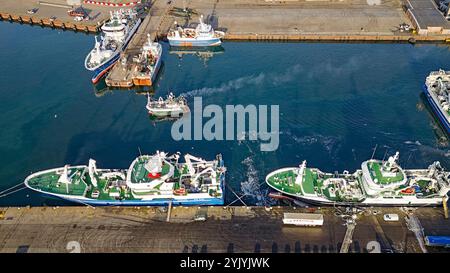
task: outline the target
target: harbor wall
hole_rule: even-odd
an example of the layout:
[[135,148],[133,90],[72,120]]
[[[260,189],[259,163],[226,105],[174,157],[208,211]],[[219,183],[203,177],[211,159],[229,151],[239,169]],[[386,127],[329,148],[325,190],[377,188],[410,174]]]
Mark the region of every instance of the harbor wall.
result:
[[[284,41],[288,42],[290,41],[297,42],[305,41],[344,42],[407,42],[411,43],[420,42],[450,42],[450,36],[444,35],[394,35],[372,34],[361,35],[359,34],[329,34],[325,33],[311,34],[239,34],[227,33],[223,39],[223,40],[236,41]],[[158,39],[162,40],[166,39],[166,34],[159,34]]]
[[31,16],[20,15],[16,15],[8,13],[2,12],[0,10],[0,20],[19,23],[23,24],[38,25],[44,27],[58,28],[60,29],[67,30],[80,31],[90,33],[97,33],[101,24],[95,25],[87,25],[82,23],[76,22],[65,22],[57,19],[53,20],[50,18],[43,18]]
[[[68,252],[68,243],[79,243],[80,252],[153,252],[194,253],[195,251],[207,253],[246,253],[275,253],[298,253],[302,252],[331,253],[341,252],[346,236],[346,220],[349,216],[345,209],[337,207],[307,208],[282,206],[274,207],[228,206],[188,207],[117,207],[18,207],[0,208],[0,252]],[[419,221],[425,235],[448,235],[450,231],[449,219],[444,219],[441,208],[419,208],[408,211],[398,208],[367,208],[349,212],[356,214],[356,224],[348,246],[347,252],[371,252],[374,244],[380,244],[380,249],[388,249],[400,253],[419,253],[423,251],[413,232],[406,227],[405,216],[412,213]],[[323,226],[312,227],[284,225],[282,219],[286,212],[291,213],[314,213],[323,215]],[[399,215],[399,222],[385,222],[382,216],[387,213],[395,213]],[[428,248],[428,252],[443,252],[444,248]]]

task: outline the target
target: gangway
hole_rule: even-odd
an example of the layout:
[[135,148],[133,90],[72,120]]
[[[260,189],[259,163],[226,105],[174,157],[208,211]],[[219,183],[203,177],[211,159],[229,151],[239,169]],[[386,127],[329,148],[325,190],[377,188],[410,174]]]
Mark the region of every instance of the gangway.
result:
[[424,235],[423,227],[422,226],[418,218],[414,215],[410,214],[410,215],[405,217],[406,224],[408,229],[414,233],[418,241],[420,247],[423,253],[427,253],[427,250],[425,246]]
[[353,220],[348,220],[346,225],[347,227],[347,228],[342,245],[340,251],[340,253],[348,253],[349,248],[352,242],[353,235],[356,224]]

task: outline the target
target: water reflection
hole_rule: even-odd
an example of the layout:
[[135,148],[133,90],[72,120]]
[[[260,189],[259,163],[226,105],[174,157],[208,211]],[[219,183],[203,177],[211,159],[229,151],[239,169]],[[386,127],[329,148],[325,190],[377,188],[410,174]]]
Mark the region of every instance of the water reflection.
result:
[[97,83],[97,84],[93,85],[93,91],[96,97],[100,98],[101,97],[112,94],[115,92],[133,92],[138,95],[142,95],[146,96],[149,95],[153,95],[155,92],[155,87],[153,86],[136,86],[129,88],[125,88],[109,87],[107,86],[104,78]]
[[196,48],[190,47],[170,47],[169,52],[169,54],[173,54],[178,55],[179,59],[183,59],[184,54],[185,55],[192,55],[196,56],[203,61],[204,66],[206,67],[209,60],[213,57],[218,54],[221,54],[225,52],[225,49],[221,46],[216,46],[212,47],[194,47]]

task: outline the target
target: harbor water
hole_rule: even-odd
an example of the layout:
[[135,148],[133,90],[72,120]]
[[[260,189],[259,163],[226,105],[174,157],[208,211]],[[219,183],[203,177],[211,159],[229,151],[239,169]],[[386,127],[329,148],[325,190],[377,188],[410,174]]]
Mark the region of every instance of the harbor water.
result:
[[[223,108],[227,105],[279,105],[279,147],[276,151],[260,152],[260,141],[241,140],[215,141],[200,140],[176,141],[171,137],[172,121],[156,122],[150,119],[145,108],[147,97],[141,90],[109,90],[100,85],[95,87],[90,83],[91,73],[84,69],[83,62],[94,42],[94,35],[0,22],[0,101],[2,105],[0,120],[0,191],[22,182],[31,172],[71,164],[87,164],[90,157],[96,159],[98,168],[127,168],[139,152],[151,154],[156,151],[189,153],[210,160],[218,153],[222,153],[227,169],[226,203],[233,202],[236,198],[231,189],[248,204],[265,205],[274,203],[267,196],[268,189],[264,182],[265,175],[276,168],[296,166],[305,158],[309,165],[330,172],[347,170],[351,172],[360,167],[361,162],[371,157],[376,146],[375,157],[382,159],[396,151],[400,151],[400,163],[405,168],[425,168],[434,161],[439,160],[445,168],[450,168],[448,139],[420,93],[425,78],[431,70],[445,69],[450,60],[450,51],[447,45],[421,44],[268,43],[223,42],[223,49],[212,52],[201,52],[169,50],[167,43],[163,43],[163,65],[154,88],[155,96],[165,96],[171,90],[175,95],[184,94],[191,108],[195,96],[202,96],[203,105],[216,104]],[[47,199],[27,189],[0,199],[0,206],[25,205],[68,204],[61,201]]]

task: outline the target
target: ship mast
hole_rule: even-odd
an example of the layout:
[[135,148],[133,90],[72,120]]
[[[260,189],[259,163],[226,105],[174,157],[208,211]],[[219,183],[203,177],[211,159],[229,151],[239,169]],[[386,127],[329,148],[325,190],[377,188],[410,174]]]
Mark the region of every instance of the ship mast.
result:
[[70,178],[68,176],[68,165],[65,165],[64,168],[63,172],[59,178],[58,181],[58,183],[62,183],[66,185],[66,189],[67,195],[69,192],[69,188],[68,186],[71,182]]

